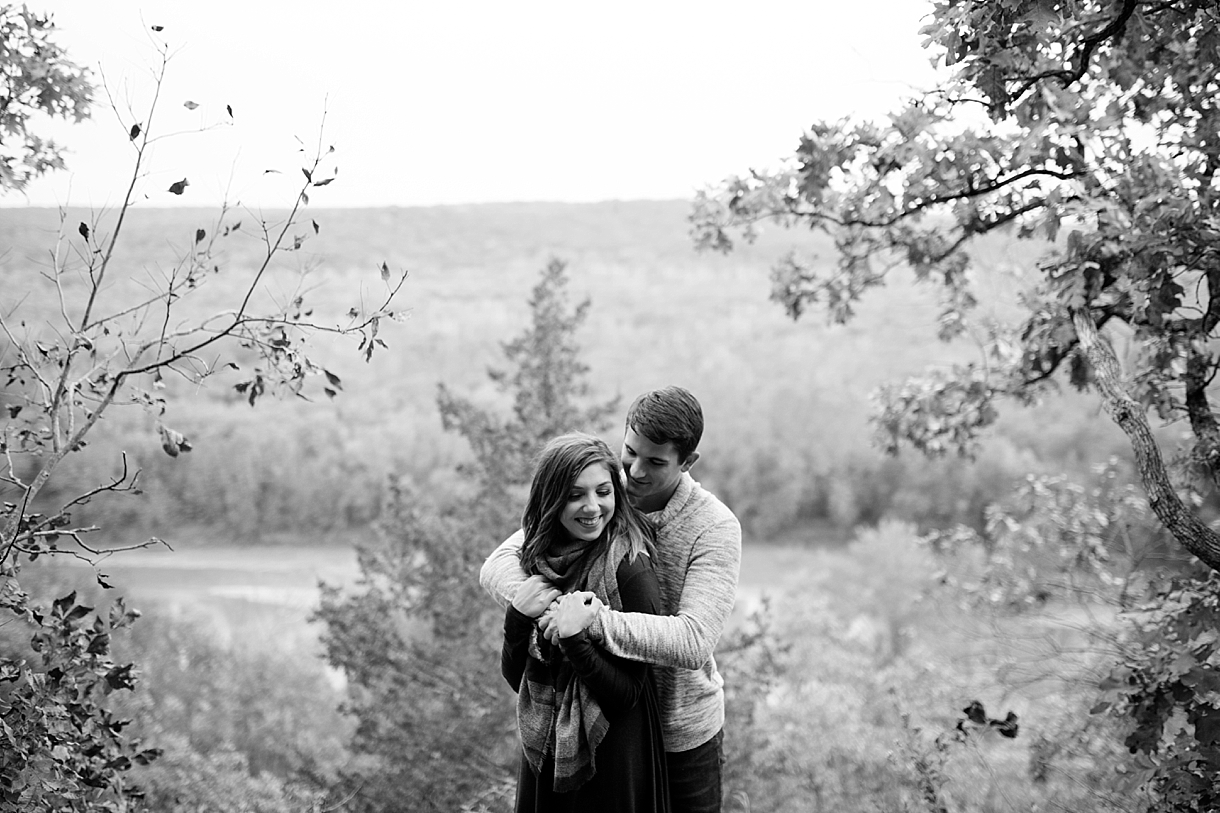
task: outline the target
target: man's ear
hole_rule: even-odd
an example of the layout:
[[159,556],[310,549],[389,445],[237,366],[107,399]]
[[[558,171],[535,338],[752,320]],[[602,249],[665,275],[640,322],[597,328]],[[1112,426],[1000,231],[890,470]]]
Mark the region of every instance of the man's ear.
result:
[[690,453],[690,454],[684,463],[680,467],[682,472],[688,472],[690,469],[700,457],[700,452],[695,451]]

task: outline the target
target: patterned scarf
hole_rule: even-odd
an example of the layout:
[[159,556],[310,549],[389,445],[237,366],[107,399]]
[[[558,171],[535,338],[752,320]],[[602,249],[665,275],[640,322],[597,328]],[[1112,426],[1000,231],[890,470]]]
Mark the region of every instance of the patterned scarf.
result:
[[[593,695],[579,678],[558,647],[553,647],[535,628],[529,647],[530,654],[518,695],[518,723],[525,754],[535,772],[539,772],[548,754],[554,757],[555,767],[553,789],[559,793],[576,789],[596,773],[595,753],[610,725]],[[615,571],[629,549],[625,537],[621,536],[607,546],[600,540],[592,544],[574,545],[544,556],[538,567],[539,573],[566,592],[583,589],[591,591],[613,610],[623,609]]]

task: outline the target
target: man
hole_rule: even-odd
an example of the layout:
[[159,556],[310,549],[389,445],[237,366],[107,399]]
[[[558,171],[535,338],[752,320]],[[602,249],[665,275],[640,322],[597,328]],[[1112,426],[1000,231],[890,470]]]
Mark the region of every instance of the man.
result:
[[[657,531],[655,568],[666,615],[615,612],[593,601],[586,619],[589,635],[611,654],[657,665],[656,673],[666,745],[672,809],[676,813],[720,813],[724,710],[723,682],[712,655],[734,603],[740,564],[741,534],[739,522],[727,507],[695,481],[688,472],[700,456],[696,449],[703,433],[701,405],[688,390],[672,386],[640,395],[628,409],[621,457],[629,500],[650,519]],[[527,579],[517,556],[524,537],[519,530],[492,553],[480,571],[480,583],[503,607],[511,602],[518,586]]]

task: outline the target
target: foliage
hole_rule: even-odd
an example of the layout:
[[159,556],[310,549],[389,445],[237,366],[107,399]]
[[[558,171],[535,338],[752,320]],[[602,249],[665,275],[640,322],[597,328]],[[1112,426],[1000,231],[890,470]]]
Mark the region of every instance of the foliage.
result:
[[531,457],[555,432],[573,428],[596,431],[614,404],[580,408],[577,400],[588,392],[575,335],[589,304],[568,307],[563,263],[552,261],[544,271],[529,302],[531,321],[522,334],[503,346],[513,368],[489,375],[514,400],[514,417],[507,421],[442,387],[437,399],[448,429],[468,440],[475,454],[473,494],[448,507],[422,499],[399,478],[392,478],[376,539],[357,543],[361,592],[349,594],[325,584],[316,618],[324,624],[322,638],[330,664],[346,673],[349,684],[347,710],[359,721],[350,750],[367,761],[345,773],[354,795],[353,809],[364,812],[401,810],[401,799],[414,798],[433,810],[477,809],[504,803],[504,797],[488,798],[488,787],[511,795],[517,755],[513,695],[500,676],[498,652],[503,620],[501,610],[479,589],[476,572],[494,545],[517,528],[521,503],[512,503],[513,489],[529,483]]
[[[306,647],[284,640],[283,615],[277,614],[274,627],[247,607],[236,610],[243,624],[229,636],[216,628],[216,620],[182,612],[182,607],[154,604],[135,622],[111,634],[111,661],[140,664],[138,691],[113,692],[108,699],[110,719],[129,721],[121,730],[125,738],[154,746],[159,755],[149,764],[138,763],[125,774],[124,785],[137,786],[145,795],[131,810],[256,810],[301,812],[334,804],[326,795],[346,760],[345,741],[351,727],[335,709],[342,692],[330,684],[312,639]],[[34,598],[57,595],[79,577],[79,569],[43,560],[22,570],[22,581]],[[29,655],[28,632],[12,624],[0,631],[0,653]],[[77,593],[77,603],[102,606],[110,593],[96,584]],[[107,614],[118,611],[113,603]]]
[[506,422],[466,398],[455,395],[443,382],[439,385],[437,401],[445,430],[457,432],[469,443],[475,455],[473,473],[485,496],[501,493],[511,486],[528,484],[533,458],[544,441],[564,432],[602,426],[618,407],[618,398],[581,409],[574,400],[589,395],[588,367],[580,358],[580,350],[573,337],[586,318],[591,302],[587,298],[573,308],[568,304],[566,263],[554,258],[547,265],[528,299],[533,324],[517,337],[501,346],[506,358],[514,367],[512,371],[490,369],[488,375],[500,391],[513,394],[512,417]]
[[1220,581],[1213,572],[1203,579],[1176,579],[1152,600],[1133,613],[1131,635],[1124,655],[1100,684],[1101,696],[1093,712],[1114,714],[1125,721],[1129,732],[1123,742],[1135,759],[1126,783],[1133,788],[1143,786],[1150,798],[1149,810],[1158,813],[1200,813],[1220,807],[1220,632]]
[[[1114,783],[1111,720],[1087,713],[1095,694],[1094,673],[1081,669],[1070,650],[1045,648],[1053,607],[1033,608],[1015,623],[997,631],[981,608],[944,601],[933,577],[937,562],[910,526],[889,523],[863,531],[847,549],[796,552],[789,547],[759,546],[749,560],[768,569],[743,575],[749,584],[739,599],[749,610],[770,603],[765,626],[746,617],[734,621],[745,636],[766,631],[745,660],[730,648],[723,653],[729,719],[726,728],[726,811],[874,813],[878,811],[930,811],[940,805],[950,811],[1074,810],[1083,813],[1133,813],[1126,800],[1108,790]],[[1003,676],[998,682],[996,664],[1024,659],[1044,677],[1038,686]]]
[[926,810],[930,813],[948,813],[959,806],[951,803],[949,766],[962,749],[972,746],[978,747],[977,740],[985,738],[994,731],[1004,738],[1013,739],[1017,737],[1020,729],[1017,715],[1009,711],[1002,719],[988,717],[985,707],[976,700],[967,705],[954,725],[931,736],[912,724],[909,712],[901,714],[903,734],[895,754],[914,798],[905,800],[904,809]]
[[[394,353],[378,353],[369,364],[337,369],[349,397],[280,403],[274,410],[252,409],[229,387],[213,387],[174,401],[173,427],[192,439],[195,451],[177,458],[166,457],[136,411],[109,414],[87,446],[42,494],[45,506],[110,474],[122,449],[141,474],[142,498],[89,503],[73,515],[87,523],[147,535],[165,527],[211,527],[197,537],[268,543],[291,537],[351,538],[364,532],[379,512],[386,471],[399,471],[414,488],[433,495],[457,490],[456,462],[471,460],[470,448],[458,434],[442,432],[436,402],[436,381],[484,405],[499,396],[485,368],[503,365],[499,342],[521,331],[522,316],[502,303],[525,301],[547,259],[539,260],[535,245],[573,246],[581,260],[568,266],[573,303],[590,296],[597,304],[585,321],[584,358],[606,395],[635,393],[668,382],[686,383],[711,411],[698,478],[736,511],[749,541],[804,537],[817,544],[848,539],[855,525],[887,514],[928,527],[963,521],[982,528],[982,509],[1033,470],[1077,474],[1126,446],[1120,430],[1097,417],[1092,397],[1074,393],[1032,409],[1007,410],[973,462],[876,455],[861,402],[876,385],[922,368],[930,357],[965,355],[965,348],[941,348],[925,326],[935,315],[934,297],[903,283],[876,292],[850,326],[827,326],[815,319],[793,322],[767,301],[753,269],[795,246],[817,245],[826,264],[833,261],[823,236],[772,230],[754,245],[726,257],[683,253],[683,202],[659,204],[450,207],[314,212],[324,228],[306,247],[327,260],[310,277],[328,291],[358,278],[380,252],[391,252],[392,264],[412,267],[410,330],[393,328]],[[163,262],[164,234],[194,234],[197,209],[135,209],[123,225],[132,266]],[[25,208],[0,219],[0,242],[14,246],[0,283],[37,277],[45,253],[35,237],[55,227],[55,213]],[[993,234],[975,257],[999,274],[1037,247]],[[226,245],[231,265],[257,262],[253,240]],[[674,301],[685,301],[706,317],[672,328]],[[213,275],[206,295],[218,300],[236,286],[230,275]],[[647,302],[634,295],[643,285],[656,294]],[[167,377],[167,392],[181,385]]]
[[148,789],[145,801],[147,810],[159,813],[195,813],[202,810],[211,813],[316,813],[327,809],[323,793],[286,782],[272,773],[252,770],[245,756],[239,751],[223,749],[203,755],[171,737],[166,740],[166,752],[139,777]]
[[[811,304],[824,305],[832,321],[849,321],[866,292],[885,283],[899,265],[938,291],[942,304],[938,332],[945,341],[970,334],[979,344],[979,358],[882,390],[876,420],[887,451],[907,442],[927,455],[974,454],[980,433],[996,423],[1000,399],[1034,403],[1061,381],[1096,391],[1109,414],[1128,437],[1151,512],[1177,543],[1213,571],[1220,571],[1220,534],[1200,516],[1199,507],[1220,481],[1220,429],[1208,391],[1220,367],[1214,348],[1220,326],[1220,81],[1220,8],[1204,0],[1047,3],[1040,0],[938,0],[922,33],[944,67],[941,85],[908,102],[883,122],[817,123],[807,132],[786,169],[728,180],[719,191],[699,197],[693,217],[696,240],[705,247],[729,251],[736,228],[749,240],[765,218],[824,231],[834,239],[839,261],[829,272],[793,254],[773,268],[773,295],[795,319]],[[1209,692],[1211,645],[1186,631],[1206,602],[1171,592],[1155,598],[1134,647],[1117,668],[1126,695],[1118,710],[1137,726],[1134,744],[1155,767],[1142,775],[1158,809],[1208,809],[1213,738]],[[983,530],[985,591],[1002,600],[1046,600],[1082,572],[1091,590],[1127,601],[1143,593],[1110,568],[1128,522],[1147,528],[1142,505],[1130,495],[1087,493],[1065,481],[1034,478],[1008,509],[996,509]],[[983,235],[1003,230],[1047,246],[1015,320],[979,316],[969,248]],[[1171,472],[1150,425],[1149,412],[1164,422],[1184,422],[1190,434],[1181,467]],[[1187,718],[1162,741],[1163,724],[1175,714]],[[1116,336],[1130,346],[1122,365],[1110,341]],[[1140,552],[1126,550],[1117,565],[1134,569]]]
[[[156,113],[171,48],[161,41],[151,103],[142,113],[115,109],[132,152],[131,183],[114,215],[71,224],[61,211],[59,234],[42,278],[58,307],[52,316],[26,311],[12,290],[0,310],[1,363],[6,399],[0,448],[6,462],[0,480],[5,498],[0,514],[0,612],[33,627],[31,644],[39,659],[8,651],[0,656],[0,730],[4,739],[5,769],[1,789],[11,802],[28,811],[122,809],[140,793],[124,776],[135,760],[150,760],[157,752],[141,748],[111,711],[109,693],[135,688],[138,672],[134,663],[116,664],[111,657],[111,630],[131,622],[117,601],[108,615],[76,603],[74,591],[41,608],[20,586],[22,565],[59,553],[92,562],[119,549],[101,550],[86,538],[99,528],[75,522],[72,514],[91,500],[138,491],[138,473],[125,456],[111,463],[113,473],[46,510],[35,511],[36,502],[64,459],[84,449],[100,419],[115,406],[141,406],[165,453],[175,458],[192,450],[191,440],[164,421],[169,401],[166,379],[179,378],[197,386],[226,370],[239,373],[233,388],[252,405],[264,394],[279,391],[304,396],[316,387],[332,398],[340,387],[340,377],[310,360],[307,337],[320,333],[357,337],[366,360],[383,341],[377,337],[379,323],[396,315],[388,308],[406,276],[393,283],[388,267],[380,269],[387,293],[382,303],[352,308],[336,325],[306,307],[302,286],[280,300],[265,291],[275,258],[299,250],[310,232],[297,230],[310,191],[333,181],[322,145],[301,170],[305,179],[285,220],[274,224],[256,217],[262,259],[250,269],[229,271],[222,246],[244,232],[226,205],[212,226],[192,229],[178,260],[142,279],[126,273],[121,240],[126,216],[137,200],[156,194],[144,187],[152,145],[160,139]],[[242,275],[238,296],[212,310],[195,306],[210,280],[224,272]],[[62,52],[50,46],[33,54],[47,58],[46,82],[60,82]],[[186,179],[170,185],[169,195],[185,194]],[[56,92],[50,84],[44,97],[52,103]],[[98,584],[111,588],[99,573]]]
[[[26,606],[21,617],[36,629],[29,643],[38,660],[0,658],[0,795],[6,809],[29,811],[125,811],[127,802],[142,796],[138,789],[125,784],[125,773],[138,763],[146,764],[159,754],[159,749],[147,748],[123,731],[131,721],[119,718],[107,707],[110,694],[134,688],[137,678],[131,663],[117,663],[111,655],[111,635],[131,624],[139,616],[117,599],[105,614],[78,603],[74,591],[53,602],[48,612]],[[7,579],[6,601],[21,601],[15,579]]]
[[[970,453],[980,432],[995,422],[1001,397],[1028,403],[1048,393],[1057,374],[1079,388],[1096,385],[1113,417],[1130,438],[1153,509],[1182,545],[1213,567],[1220,568],[1220,537],[1200,523],[1174,492],[1145,413],[1153,409],[1163,421],[1186,420],[1192,433],[1191,458],[1207,489],[1220,461],[1220,427],[1212,413],[1207,388],[1220,366],[1210,345],[1220,324],[1220,253],[1217,249],[1220,105],[1220,9],[1202,0],[1160,3],[1079,1],[1059,5],[1034,0],[937,2],[923,34],[945,67],[942,85],[912,100],[882,123],[818,123],[803,137],[789,168],[728,180],[719,191],[699,197],[693,217],[697,241],[704,246],[728,251],[736,227],[750,239],[758,222],[768,218],[825,231],[835,239],[839,262],[831,272],[793,255],[775,267],[773,296],[796,318],[812,303],[825,304],[832,321],[847,321],[867,291],[884,283],[896,266],[907,265],[919,282],[934,285],[943,303],[938,332],[947,340],[969,332],[981,342],[980,358],[888,389],[877,419],[891,451],[904,441],[929,454]],[[969,246],[988,233],[1006,229],[1048,245],[1033,288],[1020,297],[1021,318],[1013,322],[977,317]],[[1130,341],[1130,392],[1099,326]]]
[[343,709],[358,721],[349,749],[362,760],[342,773],[355,795],[352,804],[359,811],[396,810],[404,797],[420,799],[432,809],[448,811],[502,777],[504,742],[512,729],[511,702],[498,684],[498,663],[490,633],[497,628],[497,615],[473,578],[488,540],[504,528],[485,528],[423,512],[412,494],[392,483],[375,541],[357,543],[361,593],[346,595],[338,588],[324,585],[316,619],[326,625],[321,636],[329,662],[347,675],[348,699]]
[[[115,649],[125,658],[142,664],[140,691],[123,697],[117,709],[134,721],[132,729],[146,741],[172,745],[175,760],[186,761],[224,756],[216,765],[232,763],[228,755],[240,757],[244,774],[275,776],[282,784],[323,790],[336,780],[336,770],[346,759],[344,743],[351,726],[334,708],[342,692],[331,685],[313,651],[261,634],[257,645],[221,639],[208,622],[159,607],[115,641]],[[175,792],[160,773],[139,770],[136,778],[150,794]]]
[[54,24],[49,16],[34,13],[25,5],[0,4],[0,193],[22,190],[30,180],[48,171],[64,167],[62,149],[52,141],[45,140],[34,132],[41,116],[72,119],[79,122],[88,116],[93,90],[88,73],[69,60],[65,52],[53,39]]
[[1149,560],[1165,550],[1167,539],[1137,488],[1128,482],[1124,468],[1115,458],[1096,467],[1085,484],[1063,475],[1030,475],[1009,496],[985,507],[986,525],[980,530],[960,525],[931,531],[922,538],[948,567],[944,577],[973,599],[1018,610],[1054,600],[1113,602],[1125,607],[1145,597],[1151,576]]
[[[1133,486],[1126,484],[1114,460],[1096,469],[1094,482],[1085,486],[1063,477],[1032,477],[1010,499],[988,508],[988,525],[982,534],[961,527],[923,537],[947,567],[941,581],[954,583],[977,606],[983,602],[1026,615],[1041,606],[1079,602],[1095,607],[1079,624],[1077,635],[1088,688],[1077,701],[1118,726],[1107,728],[1132,756],[1106,754],[1112,779],[1116,777],[1122,791],[1140,796],[1147,811],[1182,813],[1214,809],[1220,799],[1215,779],[1220,761],[1220,716],[1216,625],[1220,618],[1216,576],[1194,561],[1167,561],[1179,573],[1163,583],[1148,562],[1166,547],[1165,533]],[[1039,776],[1073,741],[1081,741],[1094,721],[1085,719],[1052,739],[1040,733],[1034,769]]]
[[768,598],[764,598],[743,624],[722,637],[716,649],[717,664],[724,680],[726,716],[724,728],[726,735],[723,775],[724,795],[729,800],[748,800],[755,784],[778,769],[769,759],[766,746],[770,735],[762,714],[768,696],[779,688],[788,677],[786,658],[792,646],[776,635],[774,615]]

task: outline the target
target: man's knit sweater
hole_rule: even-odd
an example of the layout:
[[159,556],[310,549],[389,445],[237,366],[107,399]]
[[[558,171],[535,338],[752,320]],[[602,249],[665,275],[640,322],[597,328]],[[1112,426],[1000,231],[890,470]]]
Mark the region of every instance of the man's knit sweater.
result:
[[[664,509],[646,515],[657,529],[655,570],[660,584],[662,604],[668,616],[603,610],[588,631],[611,654],[668,668],[655,669],[667,752],[681,752],[703,745],[724,726],[723,682],[712,655],[734,603],[741,556],[741,535],[739,521],[724,504],[685,473]],[[480,571],[480,584],[505,607],[525,577],[518,557],[524,534],[519,530],[492,553]]]

